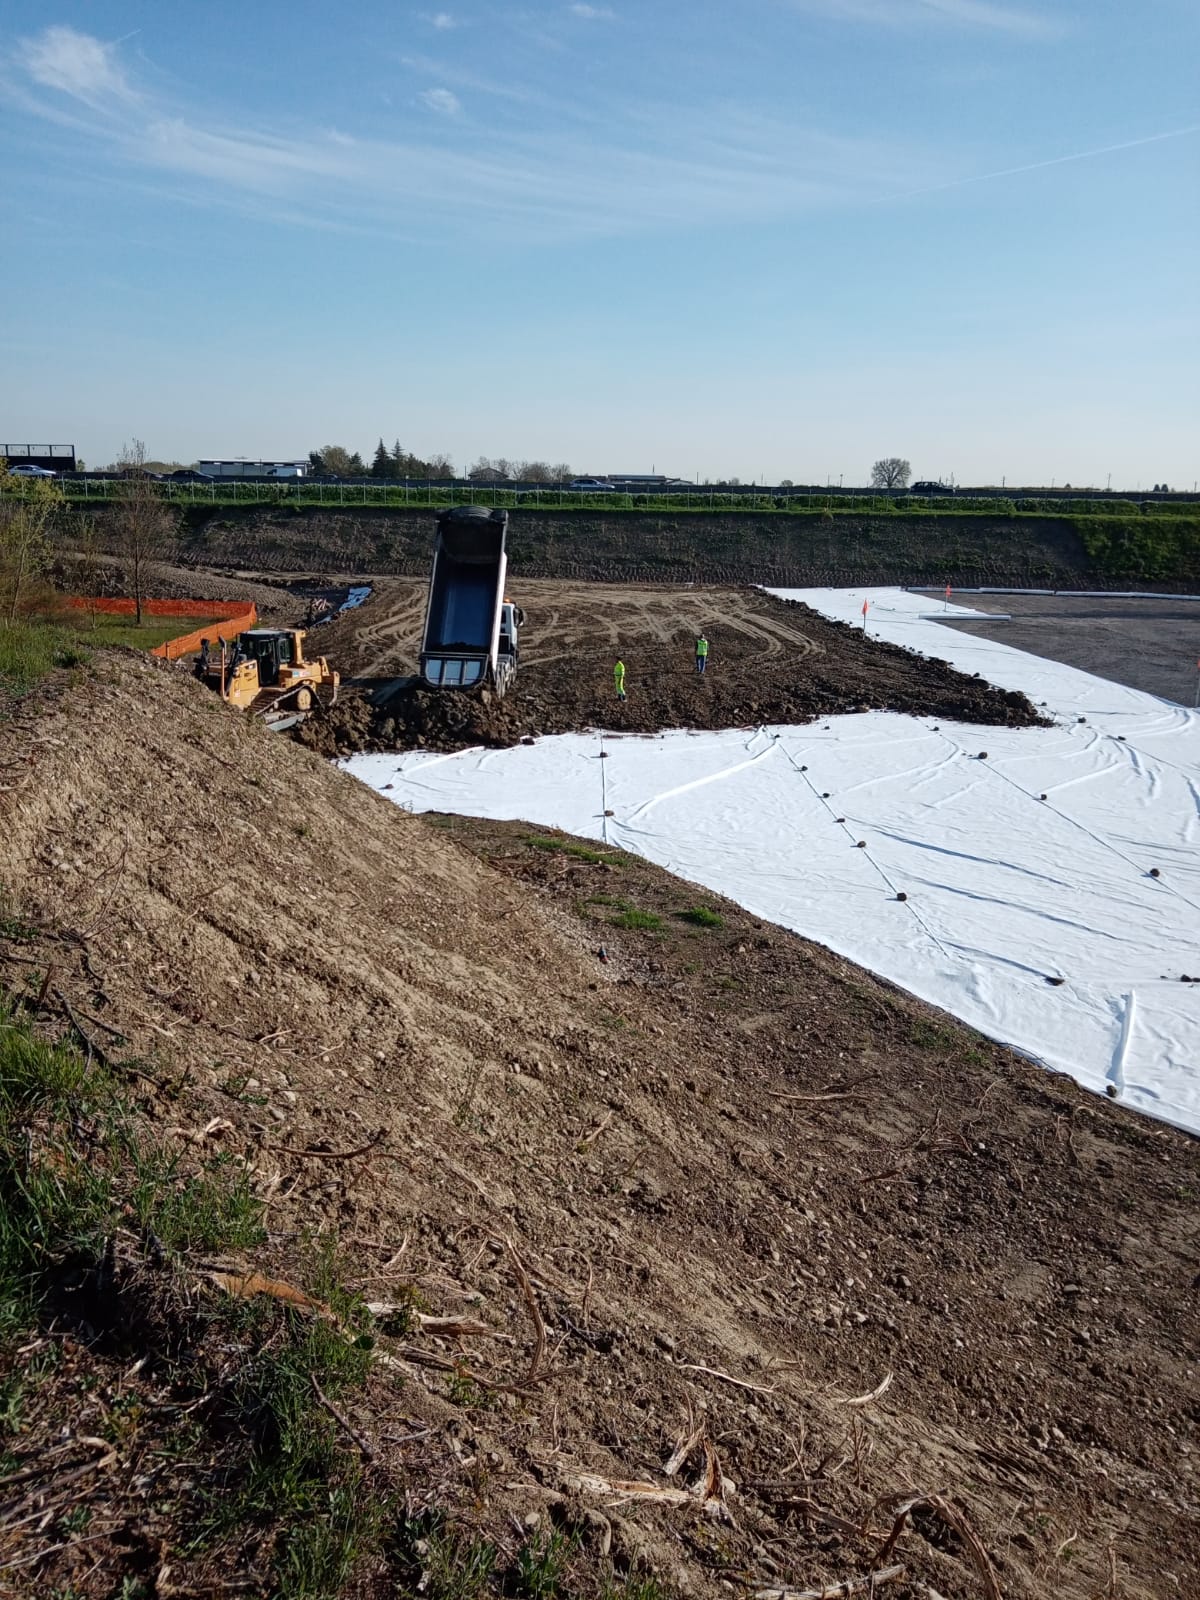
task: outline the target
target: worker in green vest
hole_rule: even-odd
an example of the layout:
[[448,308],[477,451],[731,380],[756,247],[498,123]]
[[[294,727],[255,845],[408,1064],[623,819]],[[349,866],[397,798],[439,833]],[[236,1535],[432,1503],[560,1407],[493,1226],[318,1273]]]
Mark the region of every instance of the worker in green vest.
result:
[[709,647],[706,637],[702,634],[696,638],[695,649],[696,670],[699,675],[705,673]]
[[619,660],[614,665],[614,684],[617,698],[621,701],[626,701],[625,682],[626,669],[623,661]]

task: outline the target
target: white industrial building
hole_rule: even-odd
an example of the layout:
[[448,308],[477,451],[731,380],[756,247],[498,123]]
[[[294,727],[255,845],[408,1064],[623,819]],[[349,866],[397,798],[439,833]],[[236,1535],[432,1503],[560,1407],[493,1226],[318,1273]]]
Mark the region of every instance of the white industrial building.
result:
[[202,460],[198,462],[198,470],[207,476],[224,479],[293,479],[307,477],[309,470],[309,461],[306,457],[300,460],[278,461],[248,460],[244,459]]

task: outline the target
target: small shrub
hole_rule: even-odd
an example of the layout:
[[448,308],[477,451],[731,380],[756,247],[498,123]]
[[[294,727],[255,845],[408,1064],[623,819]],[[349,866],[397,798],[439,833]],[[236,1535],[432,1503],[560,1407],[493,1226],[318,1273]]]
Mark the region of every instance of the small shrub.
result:
[[452,1403],[464,1408],[484,1410],[489,1409],[494,1405],[494,1397],[467,1372],[456,1372],[450,1377],[447,1388],[448,1397]]
[[516,1561],[515,1585],[521,1600],[557,1600],[572,1548],[572,1541],[558,1529],[536,1536],[519,1550]]
[[724,926],[724,919],[717,913],[705,906],[695,906],[678,914],[679,919],[703,928],[716,929]]
[[635,908],[629,908],[613,919],[612,926],[634,930],[652,931],[661,930],[664,925],[663,918],[657,914]]

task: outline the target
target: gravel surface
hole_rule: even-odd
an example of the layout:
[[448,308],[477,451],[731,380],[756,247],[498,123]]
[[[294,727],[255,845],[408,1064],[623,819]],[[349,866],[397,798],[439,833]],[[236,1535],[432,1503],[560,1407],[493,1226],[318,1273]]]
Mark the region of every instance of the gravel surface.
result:
[[1060,662],[1190,707],[1195,702],[1200,651],[1200,598],[1189,600],[1154,599],[1133,600],[1092,596],[1076,598],[1033,595],[977,595],[964,592],[954,598],[979,610],[1011,615],[1012,621],[985,623],[965,621],[946,624]]

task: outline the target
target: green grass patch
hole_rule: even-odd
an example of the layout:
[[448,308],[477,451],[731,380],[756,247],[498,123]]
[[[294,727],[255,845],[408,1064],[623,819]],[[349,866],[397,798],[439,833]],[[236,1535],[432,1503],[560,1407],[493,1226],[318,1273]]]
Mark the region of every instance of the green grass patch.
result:
[[388,1498],[366,1492],[361,1465],[345,1448],[333,1420],[316,1399],[314,1381],[330,1401],[364,1382],[370,1363],[371,1336],[363,1332],[356,1341],[325,1319],[308,1318],[260,1300],[231,1303],[222,1314],[224,1339],[260,1352],[244,1368],[223,1402],[221,1423],[249,1445],[221,1488],[207,1496],[196,1519],[191,1553],[211,1549],[230,1536],[257,1527],[273,1539],[273,1565],[278,1594],[299,1600],[321,1600],[337,1594],[361,1558],[379,1545],[391,1507]]
[[700,927],[710,929],[718,929],[724,927],[724,920],[722,916],[709,908],[698,905],[677,913],[678,919]]
[[244,1171],[223,1154],[185,1170],[180,1153],[155,1139],[133,1117],[114,1078],[71,1046],[44,1041],[6,1004],[0,1004],[0,1191],[6,1198],[0,1213],[0,1336],[31,1325],[48,1295],[65,1278],[94,1272],[116,1227],[134,1225],[164,1253],[240,1248],[262,1238],[261,1212]]
[[522,1600],[565,1600],[564,1583],[566,1579],[568,1563],[577,1543],[561,1530],[554,1529],[536,1534],[518,1551],[513,1586]]
[[476,1600],[495,1591],[494,1582],[500,1575],[499,1551],[493,1543],[470,1532],[447,1524],[442,1512],[434,1510],[416,1516],[399,1518],[392,1531],[389,1553],[395,1568],[408,1585],[406,1593],[421,1593],[429,1600]]
[[89,642],[109,646],[124,646],[148,651],[174,639],[216,622],[215,618],[146,616],[140,626],[131,618],[119,617],[97,612],[96,625],[87,627],[83,635]]
[[631,907],[612,919],[612,926],[630,930],[659,931],[665,926],[663,917],[655,913]]
[[909,1039],[913,1045],[923,1049],[950,1049],[957,1043],[958,1037],[951,1027],[918,1017],[913,1022],[909,1031]]
[[[110,1071],[72,1046],[43,1039],[16,1006],[0,998],[0,1400],[0,1473],[18,1471],[36,1439],[57,1439],[74,1398],[110,1389],[109,1372],[126,1370],[132,1349],[147,1359],[139,1379],[114,1385],[97,1430],[127,1457],[127,1470],[162,1472],[170,1483],[171,1561],[216,1570],[255,1569],[272,1600],[331,1600],[352,1592],[423,1594],[429,1600],[571,1600],[579,1539],[570,1532],[540,1527],[511,1555],[447,1511],[407,1512],[396,1489],[361,1461],[326,1404],[349,1406],[369,1376],[377,1334],[404,1333],[409,1322],[407,1302],[397,1326],[376,1325],[359,1297],[346,1290],[337,1245],[324,1238],[301,1247],[285,1270],[289,1279],[329,1306],[334,1316],[313,1316],[269,1296],[200,1298],[177,1268],[189,1253],[242,1252],[263,1241],[262,1211],[240,1166],[227,1157],[182,1162],[127,1101],[119,1066]],[[83,1325],[107,1299],[113,1305],[92,1351],[78,1339],[68,1364],[62,1342],[50,1340],[21,1364],[18,1349],[48,1316],[62,1329]],[[70,1543],[109,1516],[104,1498],[68,1509],[54,1525],[52,1537]],[[602,1580],[604,1600],[668,1600],[654,1579]],[[451,1398],[468,1407],[491,1406],[493,1396],[464,1373],[451,1379]],[[113,1597],[141,1597],[143,1580],[123,1566],[104,1579]],[[158,1269],[136,1269],[132,1286],[123,1280],[122,1254],[139,1242]],[[155,1386],[166,1383],[172,1395],[199,1394],[204,1405],[155,1405]],[[151,1304],[170,1317],[171,1340],[137,1320]],[[45,1592],[67,1595],[60,1573],[47,1568]],[[117,1294],[103,1288],[118,1239]]]
[[624,858],[611,852],[599,851],[569,839],[560,839],[539,835],[523,836],[521,842],[527,846],[541,851],[561,853],[591,864],[624,865]]
[[23,621],[10,624],[0,622],[0,687],[20,693],[26,691],[56,668],[80,666],[89,659],[74,630],[56,625]]
[[[167,483],[160,486],[163,500],[186,511],[211,512],[218,508],[278,507],[295,510],[346,507],[419,510],[469,504],[537,512],[578,511],[611,515],[624,512],[743,513],[875,515],[900,519],[933,515],[980,516],[1047,516],[1132,514],[1167,519],[1196,515],[1194,500],[1131,500],[1084,490],[1071,494],[1013,494],[1002,490],[991,494],[922,496],[909,493],[856,493],[812,486],[756,490],[717,485],[701,485],[644,492],[580,491],[555,485],[525,488],[442,486],[432,483],[411,486],[389,482],[324,484],[302,481],[272,483],[221,481],[210,483]],[[58,485],[68,502],[103,505],[120,492],[120,485],[108,480],[68,480]],[[11,499],[24,491],[11,482],[2,492]]]
[[0,937],[13,942],[28,943],[36,937],[36,929],[19,916],[12,905],[4,885],[0,882]]
[[[173,1297],[173,1261],[191,1255],[242,1251],[263,1241],[262,1210],[243,1168],[225,1154],[184,1166],[178,1152],[163,1145],[126,1102],[120,1080],[70,1045],[47,1042],[6,1003],[0,1011],[0,1297],[0,1333],[6,1358],[46,1314],[69,1319],[76,1304],[90,1321],[99,1302],[112,1239],[138,1240],[164,1269],[149,1292]],[[183,1457],[207,1454],[217,1442],[222,1466],[192,1490],[184,1523],[189,1555],[253,1537],[272,1567],[272,1593],[293,1600],[325,1600],[339,1593],[364,1554],[378,1551],[391,1504],[386,1495],[366,1492],[360,1463],[317,1398],[314,1382],[330,1400],[363,1383],[371,1361],[374,1325],[359,1301],[342,1288],[333,1245],[311,1249],[301,1276],[309,1292],[331,1306],[338,1320],[306,1316],[265,1296],[176,1309],[172,1341],[146,1350],[154,1362],[168,1361],[180,1380],[228,1364],[234,1375],[210,1393],[208,1446],[191,1434],[178,1445]],[[39,1377],[10,1368],[0,1391],[0,1431],[21,1432]],[[131,1389],[105,1419],[106,1436],[130,1449],[148,1424],[139,1395]],[[121,1346],[140,1337],[120,1294],[115,1302],[122,1325],[100,1330]],[[212,1369],[203,1352],[214,1333],[223,1354]]]

